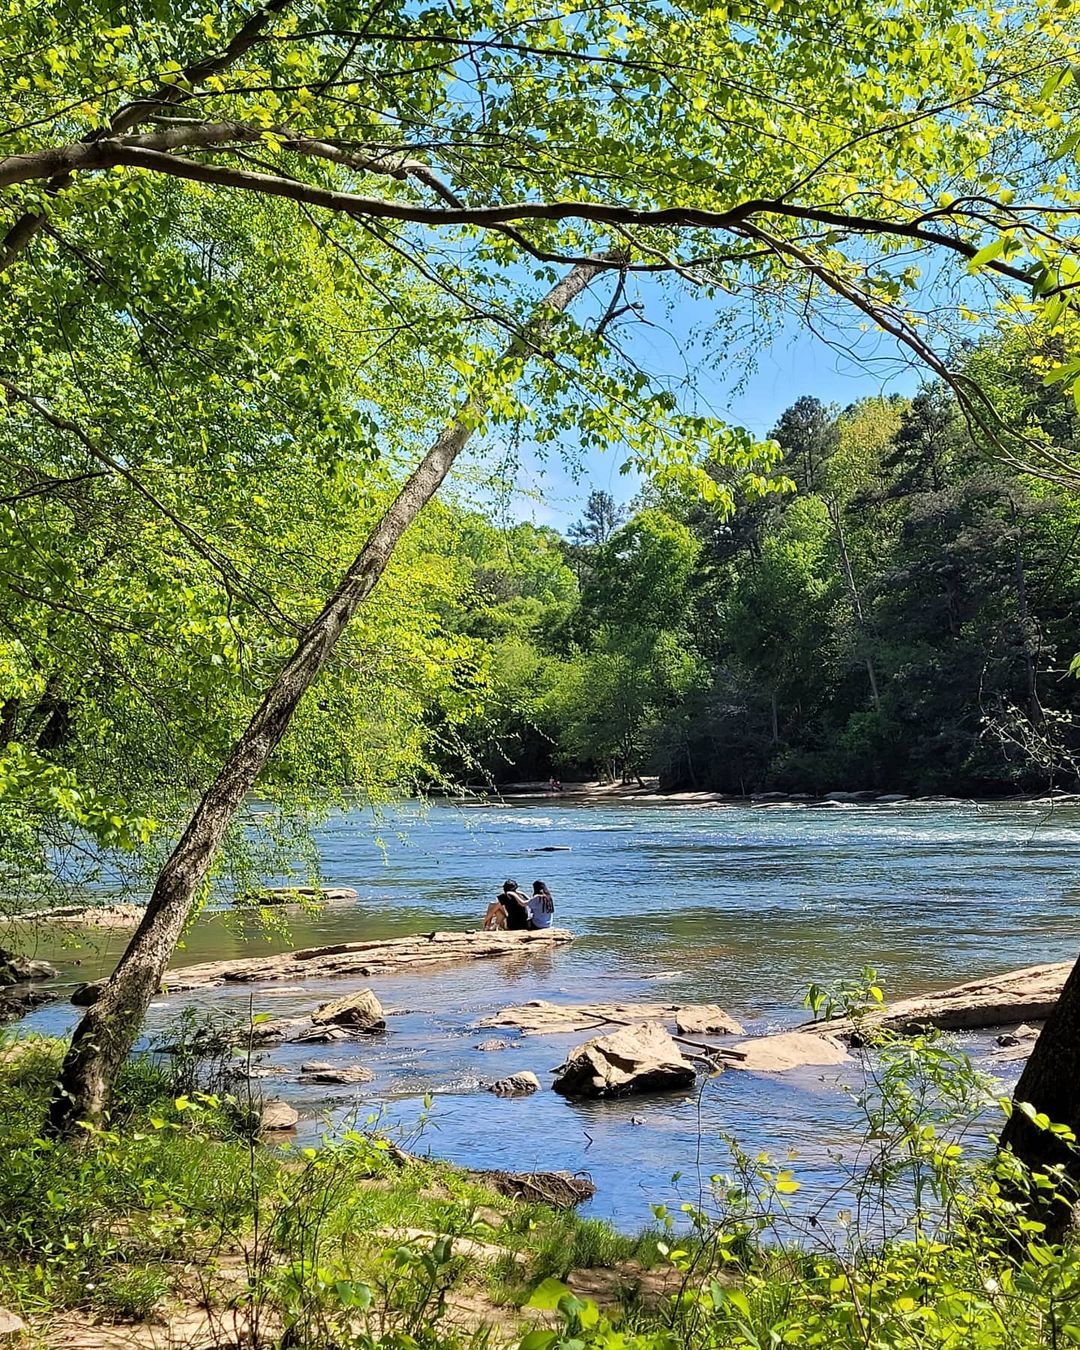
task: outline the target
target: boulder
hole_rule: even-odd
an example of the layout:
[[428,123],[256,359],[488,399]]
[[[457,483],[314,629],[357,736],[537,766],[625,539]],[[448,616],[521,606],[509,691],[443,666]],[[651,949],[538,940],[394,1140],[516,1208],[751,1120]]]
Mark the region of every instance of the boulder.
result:
[[838,1065],[847,1062],[850,1057],[844,1044],[834,1036],[795,1031],[753,1038],[739,1042],[732,1048],[734,1056],[724,1061],[729,1068],[762,1073],[782,1072],[803,1067]]
[[306,1062],[301,1064],[301,1074],[313,1074],[323,1072],[333,1072],[336,1066],[332,1063],[328,1061],[321,1061],[318,1060]]
[[574,1048],[556,1072],[554,1089],[564,1095],[574,1097],[604,1097],[646,1092],[658,1092],[686,1089],[694,1084],[695,1068],[680,1052],[677,1045],[663,1029],[652,1023],[624,1028],[608,1036],[596,1038]]
[[336,1085],[350,1085],[371,1082],[375,1076],[372,1071],[361,1065],[337,1067],[332,1066],[328,1068],[304,1072],[299,1079],[300,1083]]
[[682,1007],[677,1010],[675,1016],[676,1030],[683,1035],[706,1034],[733,1035],[745,1035],[745,1028],[714,1003]]
[[260,1127],[263,1132],[274,1132],[294,1129],[299,1120],[299,1114],[297,1110],[287,1103],[279,1100],[270,1100],[263,1104],[260,1116]]
[[530,1095],[540,1090],[541,1085],[536,1075],[528,1071],[521,1071],[493,1083],[489,1087],[489,1091],[501,1097],[509,1097]]
[[13,1312],[6,1308],[0,1306],[0,1342],[8,1342],[22,1337],[28,1330],[27,1326],[23,1319]]
[[58,970],[47,962],[29,959],[0,948],[0,987],[18,983],[53,978],[59,974]]
[[386,1022],[382,1007],[371,989],[363,989],[321,1006],[312,1016],[312,1022],[317,1025],[333,1025],[347,1027],[351,1030],[364,1033],[375,1033],[385,1030]]

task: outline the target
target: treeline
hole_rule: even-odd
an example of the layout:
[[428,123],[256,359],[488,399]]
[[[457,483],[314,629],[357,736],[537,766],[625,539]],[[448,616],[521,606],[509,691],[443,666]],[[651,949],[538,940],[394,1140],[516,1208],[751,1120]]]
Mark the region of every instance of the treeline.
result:
[[[803,396],[781,415],[772,434],[782,447],[791,490],[742,504],[729,518],[703,501],[648,489],[622,514],[607,493],[592,491],[584,517],[565,539],[523,524],[502,535],[481,527],[464,544],[472,559],[473,585],[461,632],[487,642],[490,686],[482,714],[467,725],[452,771],[499,781],[596,774],[625,780],[656,772],[667,787],[821,792],[836,788],[984,794],[1076,785],[1078,688],[1069,666],[1080,645],[1075,622],[1080,591],[1080,503],[1066,491],[983,452],[945,389],[930,386],[911,398],[870,398],[841,410]],[[970,352],[967,369],[1022,413],[1031,435],[1071,452],[1077,445],[1076,409],[1043,380],[1061,353],[1032,354],[1015,338]]]

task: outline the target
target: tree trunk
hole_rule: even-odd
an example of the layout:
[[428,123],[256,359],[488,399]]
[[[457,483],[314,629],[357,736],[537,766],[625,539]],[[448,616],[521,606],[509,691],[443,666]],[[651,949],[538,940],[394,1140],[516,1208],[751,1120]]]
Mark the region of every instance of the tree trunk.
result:
[[[486,409],[487,396],[474,393],[427,452],[369,538],[317,618],[309,624],[212,784],[195,810],[174,851],[161,870],[143,919],[96,1003],[89,1008],[76,1029],[48,1112],[51,1131],[71,1136],[81,1122],[100,1124],[107,1116],[116,1075],[132,1049],[151,999],[158,989],[195,899],[232,819],[288,727],[298,703],[326,663],[345,626],[379,580],[399,539],[440,486]],[[537,349],[551,313],[564,311],[604,266],[601,262],[577,264],[544,298],[524,336],[514,338],[500,364],[512,367]]]
[[1050,1199],[1037,1199],[1039,1219],[1047,1224],[1047,1239],[1059,1241],[1071,1224],[1076,1187],[1080,1187],[1080,1156],[1075,1145],[1068,1144],[1047,1129],[1040,1128],[1017,1105],[1024,1102],[1049,1118],[1050,1123],[1067,1125],[1080,1140],[1080,964],[1078,960],[1034,1047],[1013,1094],[1014,1109],[1001,1135],[1000,1148],[1009,1150],[1034,1172],[1060,1165],[1064,1173],[1068,1194],[1059,1194]]
[[851,563],[843,527],[842,510],[838,502],[830,500],[826,506],[834,529],[844,581],[852,611],[852,615],[863,651],[865,664],[875,709],[880,710],[880,694],[875,665],[869,643],[869,631],[862,607],[861,599]]
[[1038,697],[1036,661],[1031,642],[1031,627],[1022,544],[1022,532],[1016,505],[1012,503],[1011,515],[1014,528],[1014,570],[1017,605],[1018,630],[1025,662],[1027,710],[1030,720],[1037,725],[1044,721],[1045,715]]

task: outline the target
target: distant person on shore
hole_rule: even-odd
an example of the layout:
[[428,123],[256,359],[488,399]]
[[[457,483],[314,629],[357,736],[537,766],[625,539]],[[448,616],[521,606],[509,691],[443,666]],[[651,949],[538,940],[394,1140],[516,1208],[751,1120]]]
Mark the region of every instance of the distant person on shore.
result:
[[529,927],[534,930],[540,930],[550,928],[553,922],[554,906],[553,898],[547,886],[543,881],[538,880],[533,882],[533,895],[528,899]]
[[509,879],[504,882],[502,892],[488,909],[484,923],[484,929],[503,929],[513,931],[522,931],[528,929],[530,925],[529,899],[518,888],[516,881]]
[[560,793],[562,790],[562,785],[560,780],[557,777],[553,776],[549,779],[549,789],[554,793]]

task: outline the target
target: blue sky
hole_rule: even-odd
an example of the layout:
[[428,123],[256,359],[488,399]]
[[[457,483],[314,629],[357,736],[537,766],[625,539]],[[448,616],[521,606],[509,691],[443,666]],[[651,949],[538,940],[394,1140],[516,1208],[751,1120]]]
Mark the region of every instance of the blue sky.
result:
[[[615,334],[627,353],[646,369],[679,386],[684,404],[719,416],[764,438],[785,408],[804,393],[843,406],[859,398],[881,393],[911,395],[927,376],[887,335],[865,331],[852,314],[838,313],[815,334],[799,318],[789,318],[773,326],[771,340],[758,339],[746,318],[736,339],[729,343],[729,357],[708,349],[710,334],[716,331],[717,306],[704,300],[684,299],[666,312],[655,294],[643,293],[645,323],[632,322]],[[623,503],[635,494],[638,479],[619,473],[621,457],[617,446],[608,452],[587,452],[583,473],[577,480],[554,454],[542,461],[526,447],[518,480],[524,489],[507,504],[506,520],[529,520],[563,529],[578,518],[590,487],[604,488]]]

